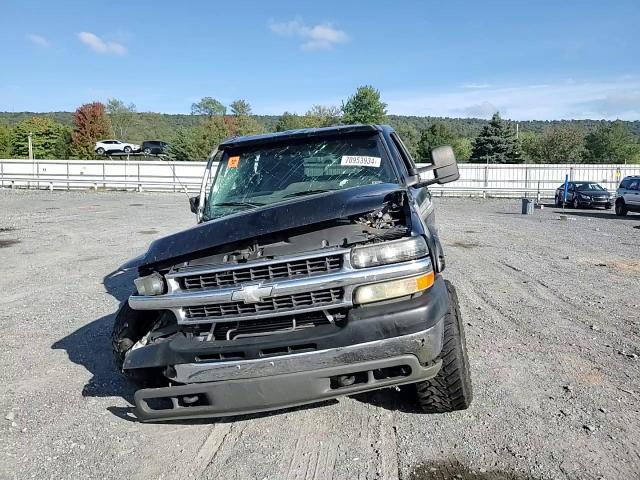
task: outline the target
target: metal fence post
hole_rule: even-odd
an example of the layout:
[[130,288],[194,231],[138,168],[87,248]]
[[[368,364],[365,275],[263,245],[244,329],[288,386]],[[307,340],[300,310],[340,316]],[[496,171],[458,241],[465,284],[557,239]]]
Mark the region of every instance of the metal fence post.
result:
[[69,166],[69,162],[67,159],[66,165],[66,169],[67,187],[68,192],[70,189],[70,184],[69,180],[70,174]]
[[486,198],[487,194],[487,192],[486,188],[488,188],[488,163],[484,168],[484,185],[485,189],[483,191],[483,198]]

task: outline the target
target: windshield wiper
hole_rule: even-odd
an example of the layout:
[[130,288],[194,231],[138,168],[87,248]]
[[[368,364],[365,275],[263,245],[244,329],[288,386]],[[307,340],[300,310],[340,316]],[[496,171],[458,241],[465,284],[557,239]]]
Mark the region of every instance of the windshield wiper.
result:
[[292,197],[302,196],[332,191],[335,189],[314,189],[316,190],[311,190],[295,192],[288,194],[283,196],[283,198]]
[[215,203],[211,205],[214,206],[221,206],[225,207],[227,206],[232,207],[236,206],[241,207],[257,207],[265,205],[266,204],[258,202],[240,201],[227,201],[225,202]]

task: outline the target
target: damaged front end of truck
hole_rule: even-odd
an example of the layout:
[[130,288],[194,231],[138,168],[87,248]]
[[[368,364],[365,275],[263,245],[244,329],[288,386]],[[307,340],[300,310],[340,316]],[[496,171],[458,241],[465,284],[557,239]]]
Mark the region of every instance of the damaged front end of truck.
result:
[[[390,386],[415,383],[426,389],[447,387],[434,381],[442,370],[447,315],[459,314],[451,299],[456,294],[440,275],[444,265],[440,243],[410,189],[400,181],[401,175],[379,130],[371,125],[327,131],[309,131],[236,140],[221,145],[208,164],[220,163],[214,178],[205,177],[200,197],[191,204],[201,223],[189,229],[154,241],[139,263],[134,292],[117,313],[113,335],[114,354],[118,368],[143,387],[135,393],[136,414],[142,421],[236,415],[287,407]],[[426,399],[426,410],[438,411],[438,406]]]

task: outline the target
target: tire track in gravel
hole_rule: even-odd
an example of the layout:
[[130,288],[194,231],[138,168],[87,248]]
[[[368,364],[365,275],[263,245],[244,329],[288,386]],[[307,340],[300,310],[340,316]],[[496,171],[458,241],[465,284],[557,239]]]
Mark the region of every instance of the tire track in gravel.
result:
[[193,460],[187,462],[185,468],[179,472],[176,472],[175,476],[170,478],[182,479],[185,478],[200,478],[202,474],[210,463],[214,462],[216,456],[227,438],[231,432],[233,424],[227,423],[219,423],[214,425],[210,432],[198,450]]

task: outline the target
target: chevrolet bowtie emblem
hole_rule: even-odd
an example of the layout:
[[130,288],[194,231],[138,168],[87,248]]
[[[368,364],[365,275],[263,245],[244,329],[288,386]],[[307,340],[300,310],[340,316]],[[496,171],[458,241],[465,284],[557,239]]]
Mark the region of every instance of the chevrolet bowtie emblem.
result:
[[242,301],[246,304],[255,303],[261,302],[265,297],[269,297],[272,293],[273,290],[273,286],[263,286],[259,284],[255,285],[243,285],[241,289],[233,292],[231,298],[235,301]]

